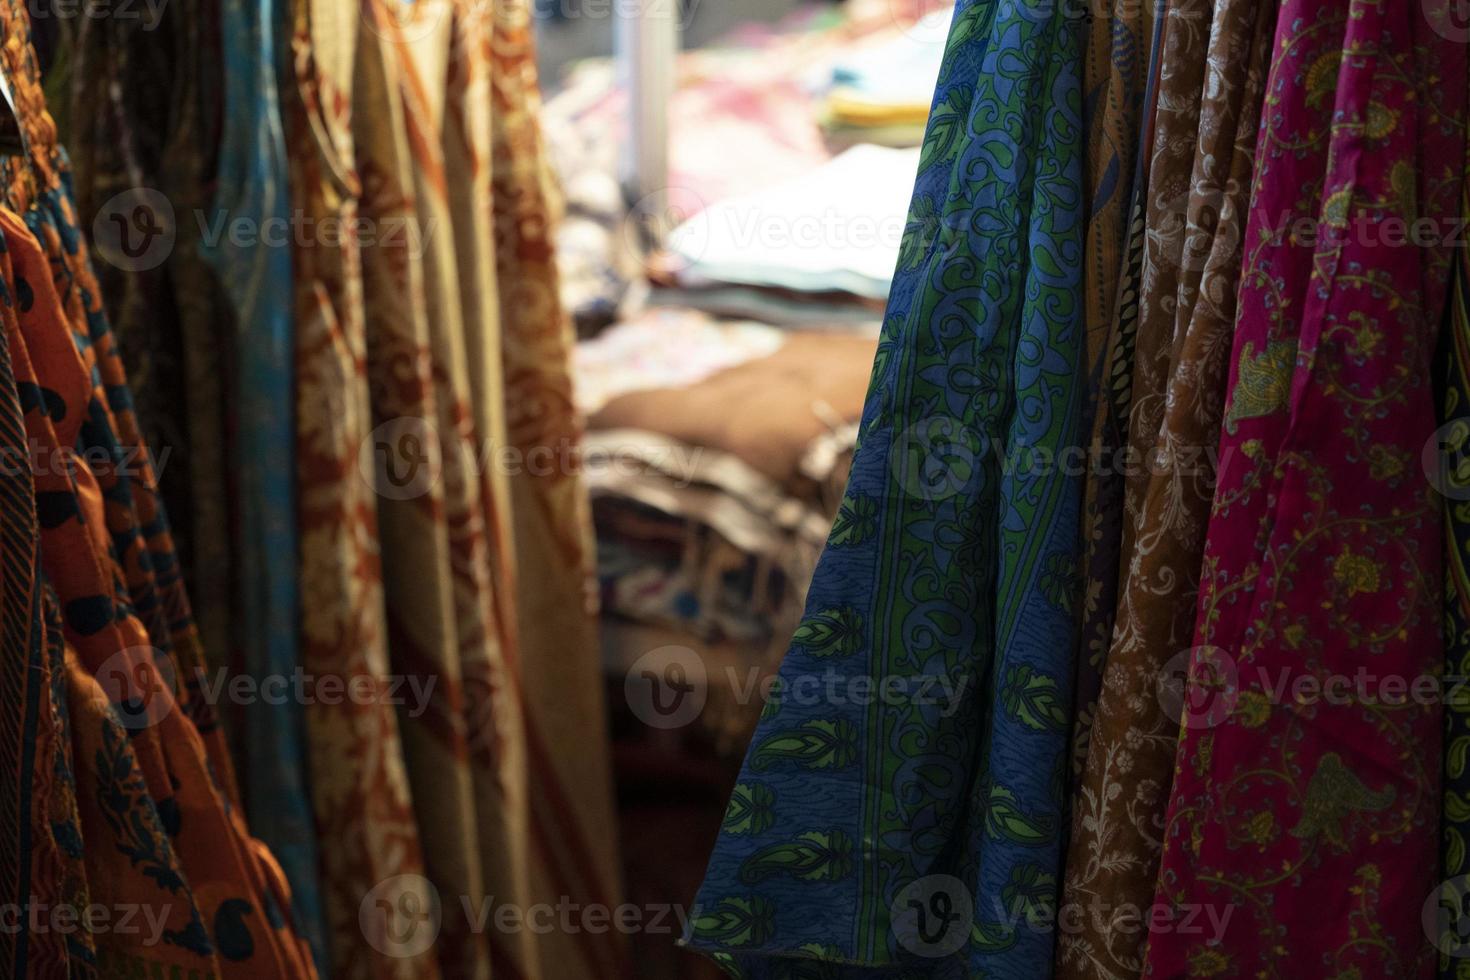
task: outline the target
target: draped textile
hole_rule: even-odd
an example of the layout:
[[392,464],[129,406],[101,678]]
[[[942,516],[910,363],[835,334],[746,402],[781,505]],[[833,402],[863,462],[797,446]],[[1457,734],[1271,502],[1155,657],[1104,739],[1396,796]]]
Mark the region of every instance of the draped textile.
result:
[[[1441,816],[1440,877],[1446,894],[1463,893],[1470,870],[1470,739],[1470,702],[1462,686],[1470,673],[1470,507],[1470,472],[1462,465],[1470,433],[1470,253],[1463,245],[1455,252],[1451,296],[1436,367],[1440,387],[1437,437],[1441,469],[1436,475],[1445,521],[1444,639],[1446,691],[1444,734],[1443,806]],[[1448,953],[1464,950],[1457,933],[1441,949],[1439,975],[1446,980],[1470,979],[1470,959]],[[1470,224],[1470,185],[1466,184],[1459,220]]]
[[[486,699],[497,685],[492,658],[504,640],[491,587],[484,487],[476,473],[480,440],[473,422],[443,157],[445,92],[452,26],[449,0],[401,5],[395,0],[367,4],[353,95],[358,167],[364,178],[363,217],[376,234],[364,247],[369,370],[378,432],[408,428],[438,447],[438,470],[398,494],[381,484],[378,499],[392,664],[396,673],[437,680],[426,712],[402,722],[403,742],[428,876],[445,901],[443,929],[435,949],[445,976],[488,976],[489,954],[485,936],[472,930],[464,912],[502,891],[485,883],[484,854],[506,857],[480,839],[476,794],[496,792],[494,739],[483,726],[500,721]],[[525,777],[523,770],[503,773],[513,800]],[[510,902],[521,894],[514,879],[504,883]],[[484,679],[484,687],[469,685],[472,674]]]
[[[1140,330],[1159,338],[1151,345],[1169,360],[1166,391],[1141,395],[1165,408],[1155,444],[1147,445],[1137,425],[1130,461],[1148,477],[1130,530],[1115,626],[1073,818],[1065,876],[1064,906],[1083,912],[1059,939],[1057,973],[1064,977],[1137,977],[1141,973],[1144,936],[1134,915],[1152,903],[1178,730],[1158,692],[1164,667],[1191,645],[1199,567],[1215,478],[1210,455],[1218,445],[1241,259],[1242,230],[1264,85],[1275,25],[1275,6],[1233,0],[1216,6],[1206,52],[1190,52],[1204,64],[1197,125],[1164,117],[1181,93],[1161,96],[1150,209]],[[1193,159],[1188,184],[1181,184],[1175,165],[1187,153]]]
[[1105,353],[1122,259],[1122,248],[1136,169],[1144,95],[1153,62],[1155,4],[1118,0],[1100,16],[1093,12],[1084,49],[1083,70],[1083,112],[1087,133],[1086,175],[1088,196],[1084,294],[1088,331],[1086,363],[1094,369]]
[[[0,569],[0,640],[5,652],[0,668],[0,695],[5,706],[0,747],[5,784],[0,796],[0,831],[4,836],[4,860],[0,864],[0,885],[7,905],[22,910],[33,904],[52,907],[69,902],[84,908],[90,901],[79,845],[79,825],[66,708],[65,669],[54,595],[46,592],[38,568],[39,533],[26,427],[9,345],[19,332],[15,279],[4,240],[0,238],[0,314],[6,342],[0,344],[0,482],[0,552],[7,557]],[[0,934],[0,963],[10,976],[94,975],[95,948],[87,934],[70,943],[55,931],[17,929]]]
[[[234,649],[234,596],[238,593],[226,461],[231,441],[226,411],[235,388],[226,368],[234,356],[230,306],[200,249],[201,219],[209,210],[219,132],[220,3],[168,4],[130,16],[79,16],[61,0],[37,0],[29,9],[46,11],[45,21],[58,27],[64,60],[48,86],[50,107],[65,120],[59,136],[72,149],[79,216],[89,236],[100,229],[107,241],[93,239],[103,299],[124,359],[136,384],[135,408],[143,436],[159,459],[160,491],[174,521],[174,533],[206,653],[212,665],[226,666]],[[152,245],[133,228],[119,231],[116,222],[129,220],[138,205],[148,208],[147,217],[172,233],[171,247]]]
[[[490,179],[504,396],[504,421],[481,435],[494,436],[503,425],[513,466],[507,476],[515,567],[512,585],[518,646],[516,672],[522,691],[532,826],[530,854],[533,892],[544,902],[566,896],[583,905],[617,906],[620,890],[617,835],[595,606],[594,547],[589,500],[577,467],[560,461],[577,459],[583,427],[572,397],[571,358],[575,340],[570,318],[561,303],[553,236],[560,213],[539,121],[540,102],[529,0],[509,0],[493,5],[489,76],[491,86]],[[549,934],[535,937],[546,978],[614,976],[631,969],[620,935],[581,930],[569,941]],[[476,397],[494,397],[493,374],[480,371]]]
[[[1081,273],[1084,242],[1079,24],[1064,10],[981,0],[956,7],[849,483],[809,594],[807,609],[752,741],[690,922],[688,941],[744,976],[774,976],[794,958],[821,958],[832,976],[919,971],[928,976],[1032,976],[1051,959],[1053,934],[1034,912],[1055,906],[1067,753],[1080,478],[1050,461],[1078,442],[1085,382]],[[823,697],[824,675],[843,682]]]
[[1148,937],[1145,976],[1249,974],[1284,976],[1292,963],[1311,963],[1323,973],[1382,977],[1429,976],[1435,963],[1421,923],[1421,906],[1436,884],[1441,720],[1438,698],[1408,697],[1395,685],[1438,676],[1443,655],[1439,640],[1441,514],[1416,461],[1435,420],[1428,368],[1446,292],[1448,249],[1382,235],[1384,220],[1427,221],[1439,229],[1458,208],[1464,135],[1465,49],[1429,26],[1417,6],[1354,2],[1341,9],[1288,0],[1282,4],[1257,149],[1217,487],[1207,536],[1182,733],[1165,831],[1157,899],[1172,909],[1210,909],[1230,919],[1211,932],[1160,931]]
[[[1095,202],[1089,244],[1097,240],[1100,228],[1110,228],[1109,248],[1097,250],[1087,267],[1086,293],[1089,300],[1089,439],[1082,515],[1081,609],[1072,724],[1071,775],[1074,786],[1084,763],[1116,605],[1123,524],[1123,472],[1115,465],[1128,431],[1144,232],[1145,190],[1161,66],[1163,36],[1168,10],[1165,0],[1120,4],[1115,8],[1114,29],[1120,40],[1133,37],[1128,24],[1149,38],[1147,58],[1141,59],[1121,42],[1115,58],[1131,52],[1132,84],[1108,104],[1116,141],[1132,138],[1126,156],[1132,162],[1127,194],[1100,212]],[[1093,158],[1093,181],[1104,179],[1103,161]],[[1094,334],[1100,334],[1100,347],[1094,343]]]
[[[158,913],[159,933],[107,930],[67,945],[64,953],[78,974],[116,975],[175,970],[229,977],[298,977],[314,975],[305,944],[292,932],[288,884],[266,848],[250,837],[237,803],[233,771],[212,709],[197,689],[203,658],[146,444],[140,438],[129,389],[77,222],[68,165],[46,111],[21,3],[0,5],[5,68],[28,140],[29,153],[5,163],[8,208],[0,212],[14,316],[5,316],[6,342],[24,416],[39,535],[39,565],[49,591],[34,622],[45,630],[53,700],[51,723],[70,735],[71,767],[60,750],[51,758],[41,794],[58,819],[47,838],[32,839],[50,858],[33,864],[41,893],[60,887],[68,900],[85,897],[110,908],[139,907]],[[37,952],[48,946],[52,965],[63,955],[53,940],[40,939]]]
[[[284,98],[294,208],[305,226],[325,230],[298,243],[294,253],[297,492],[301,547],[301,660],[306,674],[388,691],[389,666],[376,500],[371,482],[360,475],[360,453],[374,432],[369,393],[361,244],[357,235],[325,232],[358,227],[361,191],[352,130],[352,94],[360,16],[357,4],[340,0],[292,0],[292,82]],[[397,955],[365,936],[359,914],[363,899],[382,882],[401,883],[389,900],[429,902],[422,883],[423,861],[394,706],[384,698],[309,702],[305,714],[312,803],[321,850],[321,879],[333,976],[430,980],[438,974],[432,953]]]
[[91,901],[116,909],[135,904],[158,913],[161,933],[105,931],[94,934],[96,967],[105,975],[173,968],[237,977],[312,977],[306,946],[290,929],[289,888],[268,850],[249,836],[226,782],[229,764],[211,711],[187,679],[203,664],[151,473],[129,414],[126,386],[97,296],[65,187],[42,192],[25,219],[0,211],[19,307],[18,330],[9,338],[31,441],[38,449],[35,466],[43,570],[57,594],[64,630],[78,819],[66,842],[82,854]]
[[[217,194],[205,219],[205,253],[231,302],[236,333],[231,364],[235,409],[230,482],[238,513],[235,531],[239,613],[234,637],[243,674],[263,683],[272,678],[293,679],[301,665],[298,643],[298,568],[279,556],[296,554],[292,266],[287,231],[292,225],[276,67],[280,12],[274,0],[225,0],[221,13],[225,44],[223,135],[219,150]],[[325,941],[318,882],[318,856],[307,784],[303,707],[294,697],[274,705],[261,698],[240,708],[235,718],[245,781],[245,798],[255,831],[279,859],[291,880],[299,924],[321,958]]]

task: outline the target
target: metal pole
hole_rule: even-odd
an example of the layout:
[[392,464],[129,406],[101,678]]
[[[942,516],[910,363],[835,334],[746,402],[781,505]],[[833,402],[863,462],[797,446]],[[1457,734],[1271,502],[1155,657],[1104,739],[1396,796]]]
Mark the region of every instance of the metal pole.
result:
[[668,212],[669,144],[668,108],[675,86],[675,63],[679,46],[679,0],[615,0],[616,52],[620,76],[629,99],[628,135],[619,174],[624,191],[636,205],[635,211],[643,217],[642,224],[652,238],[661,239],[669,230],[662,219]]

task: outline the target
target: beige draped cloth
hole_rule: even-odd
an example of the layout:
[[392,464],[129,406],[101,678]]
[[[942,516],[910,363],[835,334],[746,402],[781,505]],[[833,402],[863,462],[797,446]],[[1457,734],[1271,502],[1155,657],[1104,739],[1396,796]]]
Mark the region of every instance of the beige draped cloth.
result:
[[[508,440],[519,463],[509,475],[514,545],[520,676],[525,706],[534,834],[531,855],[534,893],[543,898],[566,895],[573,903],[615,906],[620,901],[616,833],[592,587],[595,555],[585,486],[576,470],[545,463],[546,454],[570,457],[581,440],[582,424],[574,408],[570,370],[574,335],[558,294],[553,233],[559,211],[538,122],[539,102],[529,0],[504,0],[493,5],[491,170]],[[538,936],[543,971],[548,980],[618,976],[628,972],[621,936],[580,930],[574,936]]]
[[[295,250],[298,507],[300,525],[302,668],[307,675],[368,679],[381,690],[389,675],[376,494],[360,476],[359,453],[374,429],[368,383],[361,247],[355,236],[334,233],[299,242]],[[421,881],[423,866],[395,708],[382,699],[369,702],[311,703],[305,708],[313,809],[320,841],[322,891],[333,976],[348,978],[435,978],[433,954],[390,958],[364,939],[359,913],[364,897],[382,881]],[[293,205],[306,228],[354,228],[361,194],[353,144],[351,99],[360,20],[355,4],[346,0],[293,0],[292,85],[283,86],[283,101],[290,152]]]
[[[317,314],[316,345],[302,338],[300,374],[318,389],[301,397],[303,433],[327,426],[334,461],[349,467],[302,489],[325,498],[344,525],[355,515],[361,528],[350,536],[302,519],[308,602],[354,603],[371,639],[359,669],[411,678],[432,695],[414,711],[361,709],[351,731],[326,710],[310,705],[313,779],[385,786],[393,806],[344,793],[318,804],[334,975],[356,977],[602,978],[622,973],[625,952],[618,934],[496,928],[496,910],[618,905],[615,826],[591,578],[591,522],[575,456],[581,430],[570,396],[571,330],[559,303],[550,237],[555,214],[536,118],[536,84],[528,7],[520,2],[367,0],[359,11],[349,0],[300,0],[311,45],[298,50],[303,132],[331,150],[330,161],[301,174],[301,198],[318,210],[357,211],[359,234],[342,243],[311,241],[301,249],[336,273],[336,281],[301,281],[303,306]],[[437,896],[437,936],[427,949],[394,946],[393,930],[366,936],[358,914],[370,892],[415,908]],[[342,843],[378,839],[396,845],[381,852],[343,851]],[[307,609],[308,624],[335,615]],[[323,423],[306,412],[340,413]],[[326,24],[345,33],[325,40]]]

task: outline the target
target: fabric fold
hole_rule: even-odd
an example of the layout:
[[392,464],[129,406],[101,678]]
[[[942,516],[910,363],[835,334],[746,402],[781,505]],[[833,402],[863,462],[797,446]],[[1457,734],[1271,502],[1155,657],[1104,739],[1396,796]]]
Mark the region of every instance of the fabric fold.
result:
[[[372,460],[374,426],[369,392],[361,242],[357,235],[336,234],[301,243],[294,254],[297,493],[301,548],[301,660],[306,673],[387,692],[390,673],[376,499],[371,469],[360,466],[365,451]],[[382,884],[386,903],[430,901],[396,710],[386,699],[318,701],[306,705],[306,733],[313,808],[319,842],[328,957],[334,977],[433,980],[438,968],[432,952],[397,949],[385,942],[386,922],[360,913],[364,902]],[[346,0],[292,0],[292,81],[285,98],[294,206],[308,227],[346,229],[360,224],[362,184],[355,162],[352,92],[361,17],[357,4]]]
[[1144,259],[1169,271],[1150,275],[1142,303],[1158,355],[1170,359],[1166,388],[1152,396],[1164,413],[1154,443],[1146,444],[1139,426],[1128,461],[1146,477],[1120,569],[1118,606],[1088,750],[1073,809],[1063,901],[1074,926],[1059,936],[1057,973],[1064,977],[1139,977],[1145,938],[1139,917],[1152,903],[1178,733],[1177,705],[1159,694],[1166,670],[1192,643],[1197,585],[1214,482],[1213,452],[1219,441],[1252,164],[1275,23],[1274,5],[1235,0],[1217,5],[1204,60],[1196,142],[1160,122],[1160,140],[1190,150],[1193,171],[1186,186],[1173,177],[1151,182],[1150,224],[1158,230]]
[[1426,978],[1435,966],[1420,914],[1436,886],[1442,704],[1438,696],[1406,695],[1440,674],[1441,514],[1417,461],[1435,418],[1429,368],[1448,283],[1447,235],[1395,239],[1379,233],[1392,221],[1442,230],[1458,210],[1465,136],[1465,47],[1428,24],[1420,7],[1359,2],[1335,9],[1289,0],[1282,5],[1257,150],[1218,480],[1207,538],[1174,783],[1166,821],[1157,901],[1175,911],[1214,910],[1213,934],[1158,931],[1149,936],[1144,975],[1276,973],[1283,962],[1312,962],[1328,973]]
[[1080,473],[1059,462],[1077,445],[1086,384],[1081,273],[1084,245],[1079,25],[1066,10],[981,0],[956,7],[849,483],[809,594],[806,611],[752,741],[691,920],[687,941],[743,976],[774,976],[793,959],[825,959],[831,975],[1030,976],[1050,961],[1053,936],[1041,910],[1055,908],[1072,676]]
[[[300,670],[298,567],[280,556],[297,554],[293,274],[290,242],[277,236],[294,227],[276,65],[282,10],[275,0],[227,0],[221,6],[221,27],[226,37],[224,73],[224,122],[218,162],[218,186],[207,222],[217,235],[202,248],[234,310],[233,377],[226,384],[236,402],[230,472],[238,522],[234,530],[238,619],[232,643],[238,651],[240,673],[259,684],[293,683]],[[243,788],[253,827],[281,862],[293,886],[298,922],[325,968],[325,929],[318,884],[318,856],[308,784],[303,705],[291,697],[273,705],[260,699],[234,712],[245,784]]]

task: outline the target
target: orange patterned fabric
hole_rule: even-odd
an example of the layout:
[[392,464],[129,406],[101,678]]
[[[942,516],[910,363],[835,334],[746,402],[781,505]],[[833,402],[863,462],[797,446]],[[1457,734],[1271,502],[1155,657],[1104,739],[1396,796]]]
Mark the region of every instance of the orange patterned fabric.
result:
[[5,343],[24,422],[34,489],[40,580],[33,630],[44,643],[48,695],[37,707],[40,730],[32,782],[39,832],[33,835],[28,913],[44,915],[48,900],[96,905],[114,917],[127,908],[142,912],[153,928],[85,930],[36,936],[26,974],[127,975],[173,972],[196,977],[311,977],[314,973],[306,948],[290,927],[289,889],[269,852],[250,836],[236,801],[233,774],[213,711],[196,687],[204,663],[146,446],[139,436],[128,387],[77,223],[67,165],[45,107],[23,3],[0,3],[3,69],[16,98],[30,153],[5,161],[6,208],[0,210],[0,235],[4,242]]

